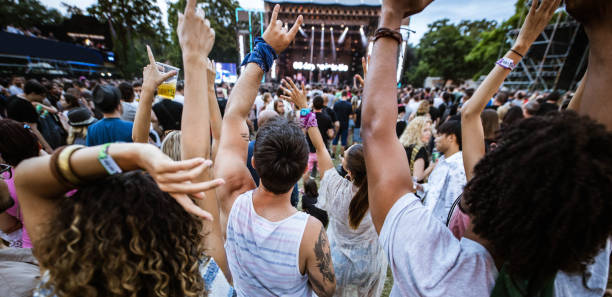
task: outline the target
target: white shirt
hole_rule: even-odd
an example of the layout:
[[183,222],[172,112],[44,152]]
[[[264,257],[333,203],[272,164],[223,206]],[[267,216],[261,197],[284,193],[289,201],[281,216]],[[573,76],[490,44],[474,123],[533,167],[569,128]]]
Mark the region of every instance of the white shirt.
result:
[[[407,108],[406,113],[412,113],[416,112],[418,108],[421,103],[421,101],[417,101],[413,99],[410,99],[407,105]],[[408,110],[409,108],[410,112]]]
[[424,204],[428,210],[432,213],[434,217],[444,224],[446,224],[447,218],[453,203],[463,191],[463,189],[466,184],[466,177],[463,162],[462,152],[460,151],[447,158],[443,155],[429,177],[427,184],[423,184],[423,192],[418,193],[424,200]]
[[433,106],[436,108],[438,108],[440,105],[444,103],[444,100],[443,99],[439,97],[435,97],[433,102]]
[[10,93],[10,94],[15,96],[24,94],[24,91],[20,88],[14,85],[10,85],[8,89]]
[[378,241],[378,237],[372,221],[371,215],[368,210],[356,230],[349,226],[349,206],[355,194],[356,190],[350,181],[340,176],[335,168],[327,170],[320,184],[317,206],[327,212],[329,216],[329,226],[327,231],[336,278],[336,290],[334,296],[339,297],[368,296],[380,296],[384,286],[388,266],[385,253]]
[[444,297],[450,296],[475,297],[489,296],[494,286],[498,273],[492,257],[486,249],[478,243],[466,238],[459,240],[455,238],[448,228],[432,216],[413,193],[407,193],[397,201],[388,213],[380,233],[379,240],[387,254],[393,275],[394,283],[390,296],[395,297],[405,296]]
[[264,102],[262,98],[263,97],[262,95],[258,95],[255,99],[254,104],[256,106],[256,110],[259,114],[259,112],[262,108],[264,106]]
[[184,104],[184,96],[178,93],[176,93],[174,99],[175,102],[180,102],[178,103]]

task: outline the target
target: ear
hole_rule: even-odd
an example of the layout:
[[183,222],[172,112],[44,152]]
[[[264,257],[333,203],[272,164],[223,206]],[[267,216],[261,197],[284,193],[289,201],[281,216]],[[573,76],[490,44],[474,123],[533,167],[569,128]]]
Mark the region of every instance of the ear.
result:
[[256,169],[254,158],[252,155],[249,161],[250,162],[252,167],[255,169]]

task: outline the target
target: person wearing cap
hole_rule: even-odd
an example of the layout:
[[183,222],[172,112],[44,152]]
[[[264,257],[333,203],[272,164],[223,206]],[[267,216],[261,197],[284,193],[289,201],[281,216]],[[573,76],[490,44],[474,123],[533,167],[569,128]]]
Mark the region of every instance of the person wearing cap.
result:
[[103,119],[88,127],[86,142],[86,146],[93,146],[115,142],[132,142],[132,135],[133,123],[121,120],[122,109],[120,103],[121,93],[116,87],[109,85],[99,85],[94,90],[93,95],[93,99],[95,106],[103,115]]
[[72,110],[67,115],[69,122],[68,122],[70,126],[67,141],[68,145],[77,144],[82,145],[86,145],[86,139],[87,135],[88,127],[89,126],[97,121],[92,115],[88,108],[84,107],[80,107]]

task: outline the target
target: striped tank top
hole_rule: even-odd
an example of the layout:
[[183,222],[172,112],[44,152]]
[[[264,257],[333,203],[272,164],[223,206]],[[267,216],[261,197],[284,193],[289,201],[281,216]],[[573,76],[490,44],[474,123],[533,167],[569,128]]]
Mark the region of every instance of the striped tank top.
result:
[[277,222],[272,222],[258,215],[254,209],[252,199],[253,191],[249,191],[237,197],[233,205],[228,218],[225,248],[234,286],[238,296],[313,296],[312,290],[308,284],[308,276],[300,274],[299,265],[299,253],[300,245],[308,219],[308,213],[298,212],[287,218]]

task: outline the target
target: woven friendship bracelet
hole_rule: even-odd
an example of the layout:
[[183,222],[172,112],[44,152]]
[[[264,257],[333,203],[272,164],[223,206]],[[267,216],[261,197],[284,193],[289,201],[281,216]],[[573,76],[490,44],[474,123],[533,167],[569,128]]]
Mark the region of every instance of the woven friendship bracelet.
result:
[[402,35],[398,31],[387,28],[380,28],[376,30],[372,39],[375,43],[378,39],[383,38],[390,38],[395,40],[400,44],[401,44],[403,40]]

